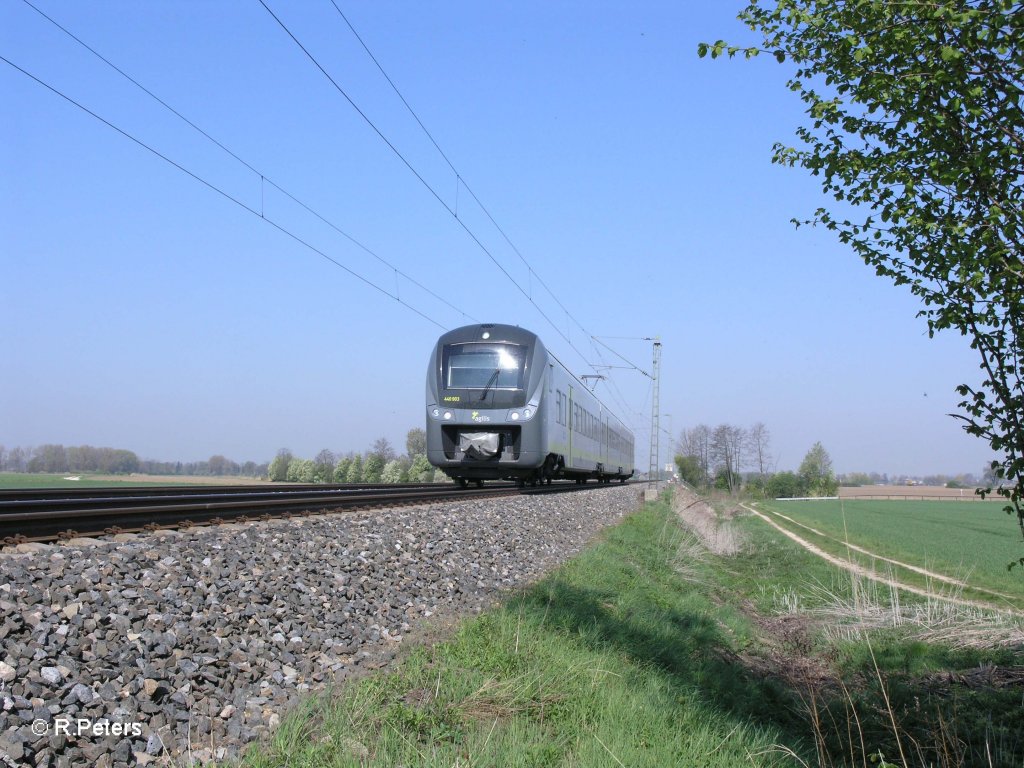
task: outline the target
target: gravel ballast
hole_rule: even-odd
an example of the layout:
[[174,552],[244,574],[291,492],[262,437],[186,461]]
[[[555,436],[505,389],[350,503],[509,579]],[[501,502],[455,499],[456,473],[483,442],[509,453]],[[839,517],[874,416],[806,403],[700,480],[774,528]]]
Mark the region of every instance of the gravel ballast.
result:
[[0,553],[0,766],[117,766],[165,764],[170,756],[178,766],[228,759],[278,724],[283,713],[305,693],[389,661],[408,632],[424,627],[432,616],[454,617],[492,603],[504,590],[529,583],[579,551],[601,528],[619,521],[638,506],[637,486],[613,486],[576,493],[513,497],[357,512],[142,535],[76,544],[24,545]]

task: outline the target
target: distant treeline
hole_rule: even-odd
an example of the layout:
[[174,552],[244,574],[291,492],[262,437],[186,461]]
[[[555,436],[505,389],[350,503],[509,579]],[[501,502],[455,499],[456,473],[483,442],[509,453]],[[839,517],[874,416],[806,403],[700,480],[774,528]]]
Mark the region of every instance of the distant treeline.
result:
[[362,453],[351,452],[341,455],[324,448],[312,460],[295,457],[289,449],[281,449],[271,462],[257,463],[250,461],[240,464],[222,455],[213,455],[207,461],[188,462],[166,462],[140,458],[131,450],[101,447],[48,444],[33,448],[0,446],[0,471],[61,474],[74,473],[179,475],[190,476],[242,476],[303,483],[391,483],[432,481],[436,474],[426,458],[426,434],[422,428],[413,428],[406,434],[406,455],[400,457],[386,438],[378,438],[370,449]]
[[939,474],[920,477],[912,477],[905,475],[892,475],[875,473],[854,472],[840,475],[837,478],[841,486],[900,485],[916,485],[957,488],[976,488],[983,484],[989,483],[994,479],[989,473],[983,473],[981,478],[971,473],[963,473],[955,475],[949,475]]
[[221,455],[213,455],[207,461],[187,462],[165,462],[139,458],[134,452],[126,449],[88,446],[65,446],[58,444],[47,444],[33,448],[15,447],[8,449],[0,444],[0,471],[40,473],[85,473],[118,474],[142,473],[160,475],[205,475],[261,477],[267,475],[268,463],[257,463],[250,461],[240,464]]
[[[975,488],[980,482],[970,472],[954,476],[931,475],[920,478],[873,473],[856,472],[838,476],[834,473],[830,456],[820,442],[816,442],[805,456],[797,471],[775,471],[776,461],[771,451],[769,430],[762,422],[747,428],[722,423],[713,428],[703,424],[682,431],[676,444],[675,464],[680,478],[692,486],[704,490],[716,489],[736,493],[743,492],[755,497],[776,498],[835,495],[839,485],[862,486],[881,484],[933,485],[954,488]],[[994,485],[998,482],[989,468],[982,477],[980,483]]]
[[320,483],[390,483],[431,482],[444,476],[438,477],[426,457],[426,436],[423,429],[413,428],[407,434],[405,455],[398,455],[387,439],[383,437],[376,440],[371,448],[362,453],[350,452],[341,456],[328,449],[323,449],[312,460],[294,456],[290,450],[282,448],[268,466],[267,479],[282,482]]

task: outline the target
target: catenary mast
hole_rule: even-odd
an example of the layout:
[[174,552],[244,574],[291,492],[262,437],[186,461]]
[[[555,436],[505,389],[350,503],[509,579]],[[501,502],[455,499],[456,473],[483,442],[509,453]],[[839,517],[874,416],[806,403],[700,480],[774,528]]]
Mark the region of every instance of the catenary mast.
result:
[[648,480],[652,482],[657,479],[659,470],[660,418],[660,410],[659,395],[661,347],[660,337],[656,337],[647,340],[653,340],[652,403],[652,420],[650,442],[649,465]]

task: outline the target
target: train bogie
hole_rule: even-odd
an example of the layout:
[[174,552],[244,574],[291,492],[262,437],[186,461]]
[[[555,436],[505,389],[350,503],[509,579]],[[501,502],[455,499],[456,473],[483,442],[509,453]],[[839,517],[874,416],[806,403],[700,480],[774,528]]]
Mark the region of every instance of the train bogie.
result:
[[555,478],[625,480],[633,474],[633,434],[578,380],[546,348],[536,335],[514,326],[490,324],[468,326],[448,332],[439,339],[430,360],[426,383],[428,460],[460,483],[493,479],[512,479],[522,482],[550,481]]

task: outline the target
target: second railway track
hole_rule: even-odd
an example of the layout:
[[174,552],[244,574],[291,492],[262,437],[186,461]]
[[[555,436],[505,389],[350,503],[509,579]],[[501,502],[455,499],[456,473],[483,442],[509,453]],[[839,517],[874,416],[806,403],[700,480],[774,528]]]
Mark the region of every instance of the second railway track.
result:
[[166,488],[122,488],[0,491],[0,544],[11,545],[27,542],[52,540],[265,519],[333,510],[345,510],[524,494],[570,492],[582,489],[574,483],[555,483],[534,488],[519,488],[512,484],[492,484],[480,488],[462,489],[446,484],[371,486],[306,486],[256,490],[251,486]]

